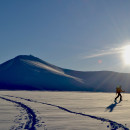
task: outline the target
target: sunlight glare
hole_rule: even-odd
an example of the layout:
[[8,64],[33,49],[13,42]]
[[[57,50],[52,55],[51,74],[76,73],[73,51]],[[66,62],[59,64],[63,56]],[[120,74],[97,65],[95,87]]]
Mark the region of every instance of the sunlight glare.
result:
[[130,65],[130,45],[129,45],[125,47],[124,50],[123,55],[124,61],[126,65]]

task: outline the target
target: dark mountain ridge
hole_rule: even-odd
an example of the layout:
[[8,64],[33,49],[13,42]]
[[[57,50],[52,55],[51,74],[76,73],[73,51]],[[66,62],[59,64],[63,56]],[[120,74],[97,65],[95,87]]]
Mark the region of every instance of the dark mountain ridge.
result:
[[91,91],[110,92],[114,92],[115,90],[116,85],[122,85],[124,89],[128,92],[130,92],[130,86],[129,88],[130,80],[130,74],[128,73],[121,73],[109,71],[90,71],[88,72],[78,71],[66,69],[61,68],[46,62],[38,58],[31,55],[20,55],[0,65],[0,89],[13,90],[48,90],[69,91]]

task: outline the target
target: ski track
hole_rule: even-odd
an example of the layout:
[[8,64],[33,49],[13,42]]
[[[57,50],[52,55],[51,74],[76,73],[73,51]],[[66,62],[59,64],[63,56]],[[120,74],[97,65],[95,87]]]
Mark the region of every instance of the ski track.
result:
[[[48,103],[36,101],[36,100],[29,99],[25,98],[12,96],[8,95],[3,95],[5,96],[12,97],[25,100],[31,102],[32,102],[48,105],[54,107],[56,107],[64,111],[74,114],[88,117],[98,120],[103,121],[101,122],[106,122],[110,123],[110,129],[112,130],[116,130],[120,128],[125,129],[123,130],[128,130],[130,129],[125,126],[121,124],[111,120],[100,117],[95,116],[87,114],[84,114],[79,112],[75,112],[61,106],[56,105]],[[109,127],[108,125],[107,127]]]
[[24,130],[25,129],[32,130],[36,130],[35,127],[36,124],[38,120],[36,119],[36,115],[32,109],[24,104],[20,102],[15,101],[10,99],[8,99],[4,97],[1,97],[0,95],[0,98],[5,100],[16,104],[21,107],[27,112],[29,119],[26,123]]

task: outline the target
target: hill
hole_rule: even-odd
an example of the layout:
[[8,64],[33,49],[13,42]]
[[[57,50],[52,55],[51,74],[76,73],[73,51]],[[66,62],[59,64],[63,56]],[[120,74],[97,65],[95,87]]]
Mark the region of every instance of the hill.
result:
[[53,65],[38,58],[31,55],[20,55],[0,65],[0,89],[15,90],[48,90],[69,91],[91,91],[110,92],[115,91],[115,87],[119,84],[122,85],[124,89],[128,92],[130,92],[130,86],[129,88],[130,80],[130,74],[126,73],[120,73],[109,71],[93,71],[85,72],[66,69]]

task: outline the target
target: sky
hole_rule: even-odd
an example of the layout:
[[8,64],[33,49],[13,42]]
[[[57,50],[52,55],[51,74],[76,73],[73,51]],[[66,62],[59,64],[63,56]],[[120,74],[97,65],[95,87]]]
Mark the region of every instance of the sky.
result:
[[130,0],[65,0],[4,0],[0,0],[0,64],[19,55],[33,55],[43,60],[60,67],[70,69],[84,71],[100,71],[104,70],[120,72],[130,73],[130,64],[125,64],[123,54],[125,46],[130,45]]

